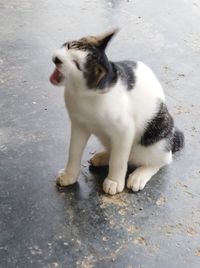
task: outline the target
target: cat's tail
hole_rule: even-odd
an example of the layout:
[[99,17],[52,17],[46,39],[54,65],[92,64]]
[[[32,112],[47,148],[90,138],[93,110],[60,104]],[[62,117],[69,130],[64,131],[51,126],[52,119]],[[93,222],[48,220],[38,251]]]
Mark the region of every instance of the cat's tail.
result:
[[181,150],[184,146],[184,136],[183,132],[179,131],[181,130],[175,129],[174,136],[173,135],[172,149],[172,153],[174,153]]

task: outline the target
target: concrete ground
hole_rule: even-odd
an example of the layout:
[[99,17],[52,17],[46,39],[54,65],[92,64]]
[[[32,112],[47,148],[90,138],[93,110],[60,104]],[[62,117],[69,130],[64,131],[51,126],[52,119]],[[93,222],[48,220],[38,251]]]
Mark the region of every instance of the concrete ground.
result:
[[[139,1],[107,0],[48,1],[14,0],[7,1],[0,0],[0,267],[38,268],[43,267],[79,267],[170,268],[195,268],[200,267],[200,159],[199,149],[200,111],[199,105],[200,93],[199,79],[200,69],[200,0]],[[186,141],[185,150],[176,156],[173,164],[169,167],[162,169],[148,184],[144,190],[136,194],[127,190],[113,198],[102,193],[101,186],[106,170],[89,170],[87,160],[101,147],[94,138],[89,143],[82,162],[82,173],[78,183],[65,189],[57,189],[55,185],[55,176],[58,170],[63,167],[67,158],[70,126],[64,106],[62,88],[54,88],[47,80],[53,68],[51,57],[54,50],[68,39],[78,38],[88,34],[96,34],[109,29],[118,26],[122,29],[108,49],[108,55],[114,60],[127,59],[142,60],[152,67],[162,83],[165,90],[168,105],[175,118],[177,126],[185,131]]]

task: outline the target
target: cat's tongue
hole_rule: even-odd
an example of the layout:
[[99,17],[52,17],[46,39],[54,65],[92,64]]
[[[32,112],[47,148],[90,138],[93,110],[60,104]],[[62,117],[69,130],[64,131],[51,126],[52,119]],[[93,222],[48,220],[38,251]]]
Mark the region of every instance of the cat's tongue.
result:
[[55,69],[51,75],[49,79],[50,81],[53,85],[57,85],[62,81],[63,77],[63,76],[60,71],[56,68]]

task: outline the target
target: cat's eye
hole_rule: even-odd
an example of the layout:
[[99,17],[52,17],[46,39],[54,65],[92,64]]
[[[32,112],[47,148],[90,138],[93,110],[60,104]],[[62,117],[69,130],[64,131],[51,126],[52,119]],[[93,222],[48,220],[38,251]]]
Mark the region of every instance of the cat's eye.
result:
[[70,48],[70,43],[68,41],[67,45],[68,51]]

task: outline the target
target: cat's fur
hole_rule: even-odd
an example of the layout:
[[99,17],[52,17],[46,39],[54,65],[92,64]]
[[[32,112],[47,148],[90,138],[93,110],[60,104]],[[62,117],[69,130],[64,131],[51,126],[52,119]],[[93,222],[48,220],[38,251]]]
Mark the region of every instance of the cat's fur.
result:
[[68,162],[65,168],[59,172],[57,180],[58,184],[62,186],[66,186],[76,182],[80,172],[81,157],[84,149],[91,134],[97,136],[105,148],[105,152],[96,154],[91,160],[91,164],[95,166],[105,165],[109,164],[109,173],[103,184],[103,190],[107,193],[112,195],[117,193],[123,191],[125,184],[125,177],[127,170],[127,163],[138,167],[129,177],[126,186],[134,191],[142,190],[146,184],[151,178],[160,168],[172,162],[172,153],[182,148],[184,137],[182,133],[175,128],[172,116],[168,112],[165,102],[164,92],[159,82],[149,67],[141,62],[126,61],[118,62],[110,62],[105,53],[105,49],[108,43],[116,31],[113,31],[100,36],[93,36],[80,39],[80,40],[66,43],[54,53],[53,60],[57,67],[49,79],[55,85],[64,85],[65,89],[65,102],[71,121],[71,137]]

